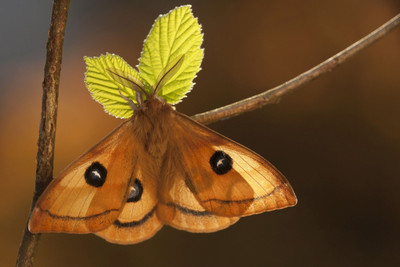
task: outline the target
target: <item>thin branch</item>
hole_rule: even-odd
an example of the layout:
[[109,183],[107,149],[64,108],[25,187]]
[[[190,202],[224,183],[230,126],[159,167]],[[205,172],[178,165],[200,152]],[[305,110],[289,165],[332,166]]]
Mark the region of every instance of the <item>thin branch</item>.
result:
[[[50,182],[52,180],[56,122],[58,103],[58,92],[60,77],[64,36],[70,0],[54,0],[52,10],[51,20],[47,44],[47,50],[46,63],[44,73],[41,120],[40,125],[37,158],[35,193],[33,199],[32,208],[40,195]],[[28,231],[27,222],[17,258],[16,266],[32,266],[40,234],[33,234]]]
[[286,82],[276,87],[254,96],[210,111],[194,115],[192,118],[197,121],[204,124],[209,124],[224,119],[240,115],[245,112],[251,111],[269,104],[275,103],[279,101],[281,97],[305,84],[330,71],[360,51],[383,37],[400,25],[400,14],[399,14],[371,33],[342,51],[313,68]]

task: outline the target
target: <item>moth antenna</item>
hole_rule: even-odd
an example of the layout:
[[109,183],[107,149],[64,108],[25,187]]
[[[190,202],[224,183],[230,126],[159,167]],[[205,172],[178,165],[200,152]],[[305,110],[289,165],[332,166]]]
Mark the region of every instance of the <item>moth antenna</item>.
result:
[[[131,89],[136,92],[142,93],[148,97],[150,96],[142,86],[136,82],[132,80],[127,78],[120,74],[110,69],[106,69],[107,71],[113,75],[116,75],[113,77],[122,82],[123,85]],[[125,84],[125,83],[127,82],[134,86],[131,86]]]
[[[119,93],[122,98],[126,101],[127,101],[129,105],[132,109],[132,110],[136,110],[140,108],[130,99],[129,98],[122,94],[121,89],[122,88],[118,87]],[[139,97],[138,99],[137,97],[138,101],[139,107],[141,104],[139,104],[141,101],[142,103],[142,97],[140,93],[136,92],[136,96],[140,95],[140,99]],[[139,99],[141,100],[139,102]]]
[[138,105],[140,108],[143,104],[143,98],[141,93],[136,91],[136,99],[138,103]]
[[153,90],[153,95],[157,95],[157,94],[166,83],[178,72],[181,67],[183,63],[184,58],[185,54],[183,54],[177,57],[164,67],[160,73],[157,79],[157,81]]

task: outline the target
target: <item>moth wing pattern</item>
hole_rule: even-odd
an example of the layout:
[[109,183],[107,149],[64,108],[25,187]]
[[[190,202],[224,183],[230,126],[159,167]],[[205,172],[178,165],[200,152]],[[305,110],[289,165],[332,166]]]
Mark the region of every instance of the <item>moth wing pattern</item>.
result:
[[199,203],[199,201],[195,195],[189,188],[186,183],[184,169],[180,168],[180,162],[181,158],[179,156],[180,151],[175,151],[176,146],[172,146],[169,150],[165,161],[162,168],[162,174],[160,182],[159,199],[159,206],[157,212],[158,216],[166,224],[174,228],[190,232],[204,233],[207,232],[214,232],[228,227],[238,221],[239,217],[230,217],[218,216],[207,210]]
[[158,218],[156,213],[158,205],[158,199],[156,179],[143,174],[142,168],[147,165],[143,164],[141,158],[138,159],[139,164],[136,165],[133,176],[134,178],[129,188],[128,196],[121,212],[116,220],[109,226],[105,229],[95,234],[105,239],[109,242],[121,244],[133,244],[141,242],[150,238],[153,236],[162,228],[163,224]]
[[180,172],[185,184],[195,196],[201,206],[207,211],[214,215],[228,217],[240,217],[292,206],[298,202],[293,190],[286,178],[269,162],[251,150],[229,139],[194,121],[185,115],[176,112],[176,122],[173,136],[180,140],[173,140],[177,145],[173,154],[180,159],[175,164]]
[[[127,196],[127,189],[131,183],[133,170],[137,160],[135,153],[135,141],[132,135],[132,122],[128,120],[117,128],[91,149],[63,170],[57,178],[51,182],[37,202],[31,214],[29,225],[29,229],[32,233],[45,232],[88,233],[100,231],[113,223],[117,218]],[[86,173],[91,170],[91,173]]]

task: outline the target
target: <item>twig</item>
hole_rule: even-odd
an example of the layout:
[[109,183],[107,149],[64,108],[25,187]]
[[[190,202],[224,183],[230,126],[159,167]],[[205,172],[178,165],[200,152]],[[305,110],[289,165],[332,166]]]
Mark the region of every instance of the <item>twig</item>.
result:
[[[62,55],[64,36],[70,0],[54,0],[53,4],[50,27],[47,44],[47,50],[46,63],[44,71],[42,106],[41,119],[39,133],[37,160],[36,174],[35,193],[33,199],[32,208],[40,195],[52,179],[56,123],[58,103],[58,91],[60,78]],[[27,223],[17,257],[16,266],[32,266],[40,234],[33,234],[28,231]]]
[[400,14],[399,14],[371,33],[342,51],[313,68],[286,82],[276,87],[254,96],[210,111],[194,115],[192,118],[197,121],[203,124],[209,124],[224,119],[240,115],[245,112],[251,111],[269,104],[276,103],[284,95],[290,92],[304,84],[330,71],[358,52],[380,39],[400,25]]

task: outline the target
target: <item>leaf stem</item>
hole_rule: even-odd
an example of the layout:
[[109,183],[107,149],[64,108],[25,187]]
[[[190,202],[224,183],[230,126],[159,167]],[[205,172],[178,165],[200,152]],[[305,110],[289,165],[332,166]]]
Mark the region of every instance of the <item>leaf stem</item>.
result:
[[354,43],[342,51],[333,56],[311,69],[284,83],[278,86],[259,94],[225,106],[209,111],[192,116],[193,119],[203,124],[209,124],[224,119],[240,115],[240,114],[257,109],[269,104],[276,103],[280,100],[281,97],[293,91],[308,82],[309,82],[330,71],[360,51],[383,37],[400,25],[400,13],[377,29],[358,41]]
[[[58,92],[60,77],[64,36],[70,0],[54,0],[53,5],[47,45],[47,49],[46,62],[44,72],[41,119],[39,133],[36,174],[35,191],[32,204],[32,209],[36,201],[52,179],[55,141],[56,125],[58,102]],[[16,266],[32,266],[40,237],[40,234],[33,234],[29,232],[27,222],[22,240],[20,246],[16,262]]]

